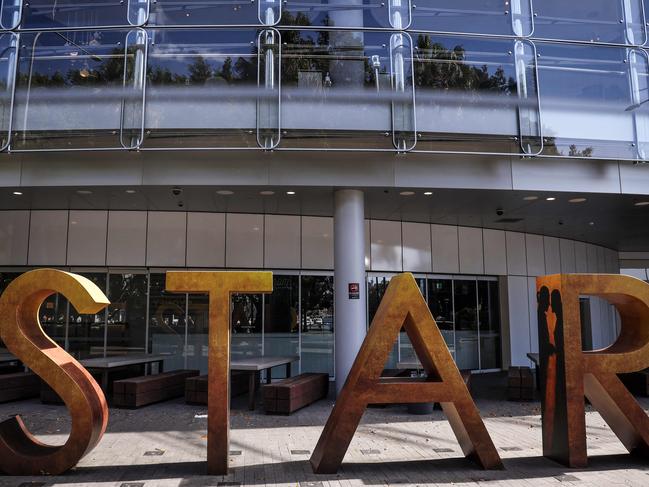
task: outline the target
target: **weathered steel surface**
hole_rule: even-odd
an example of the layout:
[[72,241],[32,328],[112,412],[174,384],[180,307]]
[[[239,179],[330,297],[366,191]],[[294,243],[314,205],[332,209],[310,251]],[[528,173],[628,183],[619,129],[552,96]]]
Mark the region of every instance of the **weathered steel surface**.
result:
[[[543,425],[543,455],[571,467],[580,468],[587,465],[584,395],[589,400],[630,452],[649,453],[649,418],[619,379],[617,374],[638,371],[649,367],[649,285],[642,281],[628,276],[579,274],[546,276],[537,278],[538,313]],[[582,352],[579,298],[583,295],[599,296],[616,306],[621,319],[621,334],[610,347],[598,351]]]
[[208,473],[214,475],[226,475],[228,470],[229,442],[229,396],[230,331],[231,295],[237,293],[270,293],[273,289],[272,272],[191,272],[173,271],[166,274],[166,290],[172,292],[209,293],[208,378],[208,424],[207,455]]
[[[484,468],[502,468],[502,463],[475,405],[422,295],[411,274],[402,274],[392,279],[339,397],[322,433],[311,458],[312,467],[316,473],[335,473],[339,468],[357,427],[368,404],[440,402],[465,455],[473,459]],[[426,380],[392,379],[381,379],[381,375],[391,350],[403,325],[427,376]]]
[[27,429],[19,415],[0,423],[0,470],[7,474],[17,475],[60,474],[71,468],[99,442],[106,428],[108,417],[106,401],[102,390],[86,369],[47,336],[40,325],[38,314],[40,306],[49,295],[57,292],[63,294],[79,313],[95,314],[110,302],[94,283],[81,276],[51,269],[42,269],[28,272],[15,279],[7,288],[0,298],[0,336],[7,348],[54,389],[64,401],[70,413],[72,423],[71,434],[63,446],[49,446],[38,441]]

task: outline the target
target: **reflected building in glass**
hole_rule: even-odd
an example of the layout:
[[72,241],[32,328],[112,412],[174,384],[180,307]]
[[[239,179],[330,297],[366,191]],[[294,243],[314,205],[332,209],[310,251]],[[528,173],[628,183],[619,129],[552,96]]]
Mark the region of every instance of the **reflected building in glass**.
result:
[[[411,271],[458,367],[485,372],[530,364],[526,353],[538,351],[534,279],[541,274],[649,269],[649,173],[644,163],[649,161],[649,2],[642,0],[452,0],[259,0],[255,1],[183,0],[2,0],[0,12],[0,288],[28,269],[47,266],[79,272],[103,289],[113,304],[96,316],[79,315],[63,296],[50,296],[39,311],[46,333],[77,358],[134,354],[168,354],[164,368],[207,368],[208,296],[165,292],[166,270],[274,270],[274,292],[269,295],[234,295],[231,308],[232,359],[266,356],[299,356],[294,372],[325,372],[340,386],[392,278],[396,273]],[[593,347],[604,346],[617,337],[616,312],[599,299],[585,301]],[[386,369],[399,369],[418,360],[404,330],[396,340]]]

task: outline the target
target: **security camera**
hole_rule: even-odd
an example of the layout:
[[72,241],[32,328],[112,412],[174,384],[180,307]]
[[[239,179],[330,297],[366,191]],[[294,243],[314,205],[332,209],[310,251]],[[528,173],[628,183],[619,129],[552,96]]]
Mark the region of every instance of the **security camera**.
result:
[[178,196],[182,194],[183,193],[183,189],[179,187],[175,187],[172,189],[172,193],[174,196]]
[[501,208],[497,208],[499,209],[496,209],[496,213],[499,217],[500,216],[504,215],[505,211]]
[[177,205],[180,208],[184,207],[184,202],[180,201],[179,201]]

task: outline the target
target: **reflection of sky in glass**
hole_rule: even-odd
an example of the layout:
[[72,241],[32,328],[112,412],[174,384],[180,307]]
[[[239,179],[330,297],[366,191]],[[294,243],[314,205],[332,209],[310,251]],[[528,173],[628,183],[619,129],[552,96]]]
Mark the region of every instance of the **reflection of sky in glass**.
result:
[[51,29],[73,27],[98,26],[128,26],[128,2],[119,0],[85,0],[81,3],[77,0],[30,0],[30,2],[24,2],[23,13],[23,27],[32,29],[43,28]]

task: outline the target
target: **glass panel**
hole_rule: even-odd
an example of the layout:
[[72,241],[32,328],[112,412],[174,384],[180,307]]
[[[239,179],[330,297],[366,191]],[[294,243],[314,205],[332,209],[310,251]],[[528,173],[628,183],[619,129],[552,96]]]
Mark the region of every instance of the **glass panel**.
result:
[[[93,315],[79,314],[74,307],[70,304],[69,313],[68,336],[68,352],[78,359],[83,359],[104,356],[105,326],[106,311],[102,310],[98,313]],[[106,293],[106,283],[107,277],[106,273],[79,273],[93,282],[102,292]]]
[[0,150],[4,150],[8,145],[9,141],[14,86],[15,80],[15,69],[18,41],[18,36],[14,34],[1,34],[0,37]]
[[146,22],[147,4],[146,0],[85,0],[81,3],[77,0],[30,0],[24,4],[22,28],[31,29],[59,29],[85,27],[89,28],[96,27],[115,27],[133,25],[141,25]]
[[[368,326],[371,326],[373,320],[380,304],[389,284],[391,277],[387,276],[368,275],[367,291],[368,295]],[[386,369],[396,369],[399,358],[399,340],[396,340],[389,355],[387,362],[384,367]]]
[[17,27],[21,21],[22,11],[22,0],[1,0],[0,5],[0,27],[4,30],[11,30]]
[[480,341],[480,369],[496,369],[501,367],[500,312],[500,307],[498,285],[498,281],[478,281],[478,305],[479,319]]
[[551,39],[574,40],[593,42],[643,44],[646,37],[643,17],[641,0],[590,0],[586,2],[566,2],[562,0],[544,0],[534,2],[534,33],[535,37]]
[[209,298],[207,294],[190,294],[188,304],[188,331],[187,344],[185,352],[188,369],[199,370],[201,374],[207,374],[208,360],[209,311]]
[[39,311],[39,316],[42,327],[46,334],[60,346],[66,348],[68,302],[66,298],[60,294],[51,294],[42,304]]
[[144,63],[138,61],[143,46],[131,41],[131,33],[123,31],[72,31],[21,34],[21,46],[19,58],[16,95],[13,126],[15,135],[12,148],[16,150],[34,150],[45,149],[56,150],[114,148],[122,148],[120,128],[124,117],[124,103],[132,103],[135,97],[143,97],[143,86],[137,86],[137,76],[132,66],[144,69]]
[[280,62],[279,33],[270,29],[261,32],[258,39],[259,61],[258,87],[259,91],[257,106],[257,141],[259,146],[268,150],[275,148],[279,144],[280,136],[279,130],[280,118],[279,93],[279,70]]
[[[544,143],[543,155],[568,157],[618,159],[637,159],[634,137],[634,114],[646,111],[646,104],[638,105],[631,94],[627,49],[620,48],[560,45],[538,43],[537,48],[540,57],[538,61]],[[646,93],[641,95],[646,99]]]
[[416,30],[458,33],[497,34],[508,35],[529,36],[532,32],[532,22],[530,0],[511,0],[511,5],[509,0],[438,0],[427,2],[417,2],[417,6],[412,10],[412,28]]
[[625,111],[629,111],[633,114],[634,128],[634,136],[639,160],[647,161],[649,157],[649,59],[646,51],[638,50],[631,50],[629,53],[629,64],[631,88],[631,99],[634,103]]
[[183,353],[185,341],[186,294],[179,294],[169,293],[165,291],[166,274],[150,274],[149,295],[149,336],[148,352],[155,354],[170,354],[170,357],[165,359],[164,366],[166,370],[185,369]]
[[281,14],[281,0],[260,0],[256,1],[243,0],[157,0],[152,3],[151,25],[172,26],[197,25],[204,26],[237,26],[262,24],[267,25],[273,25],[279,21]]
[[427,287],[428,299],[428,306],[454,359],[456,359],[455,346],[455,332],[453,306],[453,281],[449,279],[428,279]]
[[108,356],[117,356],[131,354],[141,354],[146,352],[146,319],[147,297],[147,274],[109,274],[108,297],[110,301],[107,324],[107,343],[106,352]]
[[129,60],[126,64],[125,69],[123,92],[122,119],[120,137],[121,145],[126,149],[134,149],[140,146],[144,137],[144,91],[146,66],[147,36],[146,32],[140,28],[128,33],[126,37],[126,51]]
[[232,299],[231,334],[231,359],[243,358],[262,355],[262,295],[233,295]]
[[524,136],[526,150],[535,152],[540,143],[540,136],[535,64],[533,46],[528,42],[504,40],[489,40],[461,37],[434,36],[426,34],[417,34],[415,54],[415,87],[418,134],[417,151],[443,151],[520,153],[519,132]]
[[301,276],[301,372],[314,372],[327,373],[334,378],[334,276]]
[[[403,328],[402,328],[400,332],[399,355],[399,362],[408,362],[412,363],[420,362],[416,354],[409,338],[407,334]],[[426,300],[426,279],[422,278],[415,278],[415,279],[420,290]]]
[[282,16],[282,25],[291,26],[322,26],[354,28],[387,28],[406,29],[410,21],[410,0],[291,0],[287,0]]
[[[262,128],[272,128],[273,122],[277,132],[278,121],[273,121],[269,106],[275,104],[279,113],[279,84],[258,86],[258,78],[279,71],[279,57],[277,48],[263,50],[274,53],[274,71],[265,70],[266,57],[261,55],[258,48],[259,32],[255,30],[150,30],[151,44],[148,52],[145,148],[208,148],[212,147],[243,148],[257,148],[257,122],[258,98],[262,98],[269,116]],[[275,32],[274,42],[279,44],[279,36]]]
[[[412,68],[411,41],[408,35],[392,35],[384,32],[312,31],[282,31],[282,148],[359,149],[394,150],[393,129],[398,140],[404,138],[401,132],[411,130],[405,142],[407,150],[414,144],[414,102],[412,98]],[[398,103],[402,108],[394,108]]]
[[472,370],[479,369],[479,354],[478,331],[477,308],[477,292],[475,280],[454,280],[454,300],[456,335],[456,360],[458,367],[462,370]]
[[[273,275],[273,290],[272,294],[264,296],[265,309],[264,326],[264,356],[294,356],[299,354],[299,331],[298,318],[299,296],[299,276]],[[285,378],[285,367],[277,367],[272,370],[273,378]],[[296,376],[299,372],[296,367],[292,367],[291,372]]]

